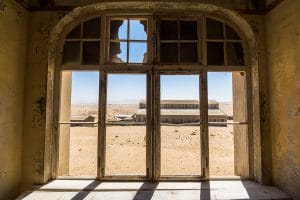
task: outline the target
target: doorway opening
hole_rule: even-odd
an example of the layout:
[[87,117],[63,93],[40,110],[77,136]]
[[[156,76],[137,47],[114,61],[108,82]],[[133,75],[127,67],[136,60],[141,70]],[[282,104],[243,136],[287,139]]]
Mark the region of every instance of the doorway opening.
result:
[[95,71],[90,71],[86,72],[80,71],[62,71],[61,76],[61,92],[60,101],[59,124],[59,161],[58,172],[59,176],[86,177],[97,177],[98,139],[98,116],[99,78],[99,72]]
[[107,94],[106,117],[106,149],[105,176],[147,176],[147,131],[146,125],[147,121],[147,88],[146,90],[147,80],[146,75],[142,74],[141,75],[133,74],[108,74],[107,81]]
[[200,138],[201,133],[200,128],[200,114],[199,75],[160,75],[160,134],[161,172],[161,176],[201,176],[201,143]]
[[208,72],[208,97],[210,100],[208,104],[209,140],[210,176],[219,176],[223,177],[230,176],[244,176],[248,175],[248,162],[247,139],[248,135],[247,128],[247,114],[246,91],[246,76],[245,72]]

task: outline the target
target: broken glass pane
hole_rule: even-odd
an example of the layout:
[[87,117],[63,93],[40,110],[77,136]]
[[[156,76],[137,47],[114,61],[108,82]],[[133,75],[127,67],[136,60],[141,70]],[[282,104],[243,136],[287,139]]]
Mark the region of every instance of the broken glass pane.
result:
[[207,45],[207,64],[210,65],[224,65],[224,46],[223,42],[208,42]]
[[83,45],[83,64],[99,64],[99,60],[100,54],[99,56],[100,48],[100,43],[98,42],[84,42]]
[[147,40],[147,21],[137,20],[130,20],[130,40]]
[[227,59],[228,65],[235,66],[240,66],[244,65],[243,52],[243,48],[241,44],[242,43],[236,42],[231,42],[227,43]]
[[220,22],[212,19],[207,18],[206,20],[207,34],[207,39],[223,39],[223,23]]
[[162,20],[160,23],[160,39],[163,40],[177,40],[178,38],[178,22],[174,20]]
[[147,45],[146,43],[136,42],[131,42],[129,45],[129,63],[146,63],[147,61]]
[[110,45],[110,61],[114,63],[126,63],[127,61],[127,42],[111,42]]
[[241,40],[240,39],[239,35],[231,28],[232,27],[226,26],[226,35],[227,39],[237,40]]
[[166,63],[177,63],[178,61],[178,44],[176,43],[161,43],[160,46],[160,61]]
[[63,63],[66,64],[70,64],[79,63],[80,61],[80,42],[78,41],[74,41],[76,42],[65,42],[63,53]]
[[110,25],[110,39],[117,39],[122,40],[120,39],[126,40],[128,37],[127,38],[128,21],[126,20],[111,20]]
[[181,21],[180,24],[180,39],[183,40],[197,40],[198,36],[197,38],[197,21]]
[[100,25],[101,27],[100,22],[101,24],[100,19],[101,18],[98,18],[94,19],[87,21],[83,23],[83,38],[100,38]]
[[81,28],[81,24],[80,24],[75,28],[68,34],[66,38],[69,39],[80,38]]
[[197,43],[180,43],[180,61],[184,63],[194,63],[198,61],[197,57]]

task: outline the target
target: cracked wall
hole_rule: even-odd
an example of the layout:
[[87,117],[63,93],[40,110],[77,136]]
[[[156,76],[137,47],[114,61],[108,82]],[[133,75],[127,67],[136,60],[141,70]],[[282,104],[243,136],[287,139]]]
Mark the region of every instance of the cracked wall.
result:
[[277,7],[266,16],[268,59],[269,81],[270,106],[271,128],[273,177],[274,184],[278,186],[292,195],[294,199],[300,199],[300,111],[300,25],[299,21],[300,17],[300,1],[290,0],[286,0]]

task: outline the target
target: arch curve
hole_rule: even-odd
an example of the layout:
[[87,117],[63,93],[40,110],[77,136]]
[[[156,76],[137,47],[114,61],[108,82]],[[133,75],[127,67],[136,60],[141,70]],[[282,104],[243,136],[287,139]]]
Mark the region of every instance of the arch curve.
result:
[[[61,19],[50,34],[48,56],[48,69],[47,92],[47,110],[46,123],[45,166],[50,165],[54,159],[50,157],[53,152],[53,145],[49,145],[56,139],[53,136],[54,115],[53,113],[55,101],[54,96],[55,85],[57,81],[55,79],[56,69],[60,62],[62,51],[63,40],[69,32],[81,22],[98,16],[104,11],[122,11],[127,12],[131,10],[135,12],[147,12],[170,11],[174,11],[178,12],[183,11],[187,11],[197,13],[202,13],[208,16],[213,16],[231,24],[233,27],[239,34],[244,42],[245,65],[249,68],[251,74],[250,87],[250,92],[252,97],[252,107],[249,111],[252,115],[252,123],[253,121],[252,134],[250,140],[253,144],[253,148],[248,149],[254,154],[249,160],[250,170],[250,176],[257,180],[261,180],[260,152],[259,153],[260,145],[260,136],[259,99],[258,62],[255,35],[251,27],[245,19],[237,13],[228,9],[214,5],[199,3],[167,2],[104,2],[76,8]],[[45,177],[52,177],[54,171],[53,167],[50,171],[45,171]],[[254,144],[253,140],[258,141]]]

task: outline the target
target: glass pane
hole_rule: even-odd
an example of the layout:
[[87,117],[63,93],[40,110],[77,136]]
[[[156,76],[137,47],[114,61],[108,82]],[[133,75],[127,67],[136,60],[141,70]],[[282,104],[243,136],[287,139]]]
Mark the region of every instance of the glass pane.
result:
[[143,20],[130,20],[130,39],[133,40],[147,40],[147,21]]
[[66,38],[69,39],[73,39],[78,38],[76,39],[80,38],[81,30],[81,24],[79,25],[75,28],[68,34]]
[[99,72],[91,72],[69,71],[63,71],[61,79],[60,110],[60,122],[70,122],[73,120],[75,123],[77,118],[83,118],[89,120],[93,118],[96,123],[98,119],[98,107],[99,85]]
[[240,40],[240,38],[238,34],[229,26],[226,26],[226,35],[227,39],[238,40]]
[[210,125],[209,128],[209,150],[210,174],[212,176],[234,176],[234,146],[233,129],[233,125]]
[[178,44],[176,43],[161,43],[160,46],[160,61],[164,63],[177,63],[178,61]]
[[59,176],[72,176],[97,177],[97,164],[98,128],[96,125],[79,125],[81,126],[66,124],[61,124],[59,127],[60,134],[59,155]]
[[180,39],[183,40],[197,40],[198,36],[197,35],[197,21],[180,21]]
[[246,122],[246,110],[247,106],[246,95],[246,77],[244,72],[208,72],[208,98],[210,99],[209,114],[209,132],[210,166],[210,174],[213,176],[225,176],[242,175],[244,176],[248,174],[247,169],[248,158],[247,147],[247,125],[230,125],[223,122]]
[[108,75],[107,98],[106,130],[106,158],[105,175],[146,175],[146,102],[145,104],[146,96],[146,75],[123,75],[115,74],[113,75]]
[[111,42],[110,45],[110,61],[113,63],[126,63],[127,61],[127,42]]
[[125,39],[125,41],[128,37],[127,36],[128,25],[128,21],[126,20],[111,20],[110,29],[110,39]]
[[210,65],[224,65],[224,46],[223,42],[208,42],[207,45],[207,64]]
[[234,175],[234,153],[233,126],[225,124],[225,122],[232,122],[232,73],[224,72],[208,72],[208,90],[209,108],[208,112],[209,130],[210,169],[210,174],[213,176],[230,176]]
[[160,40],[177,40],[178,38],[178,21],[172,20],[174,21],[168,20],[162,20],[160,23]]
[[75,41],[77,42],[65,42],[64,46],[63,55],[63,63],[66,64],[79,64],[80,60],[80,42],[78,41],[79,42]]
[[223,37],[223,23],[220,22],[209,18],[206,19],[207,35],[207,39],[223,39],[224,35]]
[[60,134],[59,135],[59,176],[90,176],[97,177],[97,156],[98,126],[97,128],[98,116],[99,78],[99,73],[97,72],[63,71],[61,77],[60,108],[59,118],[60,116],[60,122],[69,123],[73,124],[60,124],[59,129]]
[[100,33],[101,23],[100,18],[95,18],[97,19],[94,19],[87,21],[83,23],[83,38],[100,38]]
[[200,136],[200,122],[199,95],[199,75],[161,75],[161,102],[160,106],[161,108],[160,112],[161,128],[161,176],[174,175],[201,175],[201,159]]
[[83,42],[83,64],[99,64],[100,50],[100,42]]
[[144,43],[131,42],[129,45],[129,63],[146,63],[147,61],[147,45],[148,44]]
[[233,66],[240,66],[244,65],[244,61],[243,48],[241,44],[241,43],[236,42],[234,43],[228,42],[227,45],[227,64]]
[[181,62],[190,63],[194,63],[198,61],[197,57],[198,57],[197,43],[181,43],[180,46],[180,50]]

